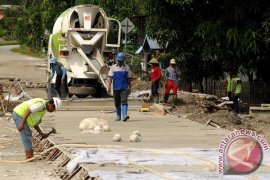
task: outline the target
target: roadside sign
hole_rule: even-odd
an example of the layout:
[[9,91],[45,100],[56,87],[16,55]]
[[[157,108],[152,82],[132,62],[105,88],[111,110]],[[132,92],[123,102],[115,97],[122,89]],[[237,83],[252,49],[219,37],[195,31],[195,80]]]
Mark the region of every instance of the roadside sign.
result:
[[124,33],[129,33],[135,26],[129,18],[125,18],[121,23],[121,28]]

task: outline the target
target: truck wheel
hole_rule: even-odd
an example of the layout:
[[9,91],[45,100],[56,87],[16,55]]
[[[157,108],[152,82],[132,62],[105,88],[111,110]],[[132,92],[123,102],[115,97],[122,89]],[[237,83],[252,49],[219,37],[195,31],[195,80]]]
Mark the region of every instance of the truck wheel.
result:
[[87,95],[76,95],[76,97],[81,98],[85,98],[89,96]]
[[93,97],[98,98],[105,97],[109,97],[109,96],[105,88],[100,86],[98,86],[96,94],[90,95]]

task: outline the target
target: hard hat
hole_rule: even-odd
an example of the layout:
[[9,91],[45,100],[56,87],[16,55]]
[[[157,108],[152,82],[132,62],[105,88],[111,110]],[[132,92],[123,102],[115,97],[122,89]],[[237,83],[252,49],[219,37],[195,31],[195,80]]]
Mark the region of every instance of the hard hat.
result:
[[116,59],[119,61],[123,61],[127,58],[125,58],[125,54],[121,52],[120,51],[117,55]]
[[52,57],[50,61],[50,64],[56,64],[57,61],[55,57]]
[[158,64],[158,62],[156,58],[152,58],[149,62],[151,64]]
[[175,59],[171,59],[170,62],[170,64],[176,64],[176,63]]
[[53,99],[55,107],[55,111],[60,109],[62,105],[62,102],[60,98],[55,97],[51,98]]

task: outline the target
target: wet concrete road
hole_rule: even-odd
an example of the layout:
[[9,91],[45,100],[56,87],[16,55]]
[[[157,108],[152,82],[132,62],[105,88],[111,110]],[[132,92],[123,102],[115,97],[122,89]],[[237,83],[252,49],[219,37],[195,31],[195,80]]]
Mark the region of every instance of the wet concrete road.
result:
[[[213,148],[217,148],[221,139],[225,136],[228,131],[205,126],[186,119],[167,115],[159,115],[152,110],[151,112],[139,112],[139,109],[141,102],[137,100],[129,101],[129,110],[130,119],[126,122],[118,122],[114,120],[115,116],[113,100],[112,99],[100,100],[94,99],[96,100],[87,100],[81,101],[65,102],[63,106],[64,110],[49,114],[43,122],[43,126],[48,126],[53,125],[57,130],[58,134],[57,134],[51,138],[57,145],[64,142],[71,143],[102,144],[118,145],[130,147],[151,148],[170,148],[189,147],[206,148],[204,149]],[[107,120],[111,128],[111,132],[105,132],[97,135],[91,134],[80,134],[79,125],[82,120],[86,118],[92,118],[94,117]],[[129,143],[129,137],[134,130],[139,130],[143,135],[143,141],[140,143]],[[112,141],[112,136],[119,132],[124,139],[124,142],[117,143]]]
[[[56,145],[65,144],[78,144],[78,148],[80,144],[94,146],[107,146],[107,148],[98,148],[102,158],[95,163],[82,163],[81,166],[88,170],[91,176],[100,176],[106,179],[109,177],[121,177],[132,178],[132,172],[139,174],[134,178],[163,179],[191,179],[205,177],[208,179],[220,179],[218,172],[218,149],[220,142],[229,132],[228,130],[214,128],[188,120],[183,113],[180,117],[174,116],[157,114],[153,109],[149,112],[138,112],[141,102],[134,100],[129,103],[130,110],[129,112],[130,118],[127,122],[119,121],[121,122],[114,121],[115,115],[112,99],[100,100],[89,100],[64,102],[63,110],[47,115],[42,126],[48,130],[52,125],[57,129],[57,133],[50,138]],[[111,130],[110,132],[103,132],[99,134],[82,134],[79,129],[79,125],[82,120],[86,118],[95,118],[93,117],[107,120]],[[262,178],[265,173],[270,173],[268,168],[270,159],[268,157],[263,165],[256,172],[256,174],[245,176],[229,176],[234,179],[248,179],[252,177]],[[132,143],[128,140],[131,133],[136,130],[140,131],[142,135],[142,142]],[[136,165],[146,163],[145,167],[161,174],[154,176],[151,173],[138,173],[138,169],[141,172],[143,168]],[[108,159],[115,158],[124,162],[128,156],[133,162],[129,165],[127,165],[108,160]],[[164,155],[161,154],[156,157],[148,151],[153,151],[172,152],[172,154]],[[123,140],[120,142],[114,142],[112,138],[116,133],[120,134]],[[70,148],[62,148],[66,153],[70,153]],[[114,150],[113,146],[121,146]],[[178,153],[181,156],[171,156]],[[79,148],[81,152],[82,149],[87,150],[87,148]],[[94,154],[93,157],[99,156]],[[88,148],[89,150],[94,148]]]

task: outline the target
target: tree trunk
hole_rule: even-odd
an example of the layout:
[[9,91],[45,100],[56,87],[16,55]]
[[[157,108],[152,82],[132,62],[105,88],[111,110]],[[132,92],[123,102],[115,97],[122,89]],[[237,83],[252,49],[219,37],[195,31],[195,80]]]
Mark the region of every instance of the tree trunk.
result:
[[253,73],[248,73],[248,78],[249,82],[253,82]]

